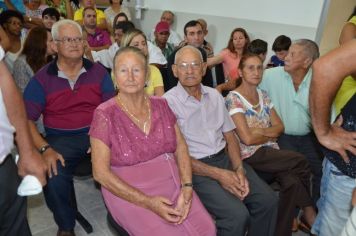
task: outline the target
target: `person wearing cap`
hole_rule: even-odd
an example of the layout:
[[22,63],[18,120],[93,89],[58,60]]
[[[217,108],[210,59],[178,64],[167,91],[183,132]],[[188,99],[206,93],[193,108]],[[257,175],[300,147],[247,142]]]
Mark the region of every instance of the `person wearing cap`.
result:
[[161,22],[158,22],[155,28],[154,35],[155,35],[155,39],[153,42],[153,44],[160,48],[162,52],[166,59],[167,59],[174,50],[174,45],[168,42],[168,39],[170,35],[170,27],[168,23],[164,21],[159,21]]

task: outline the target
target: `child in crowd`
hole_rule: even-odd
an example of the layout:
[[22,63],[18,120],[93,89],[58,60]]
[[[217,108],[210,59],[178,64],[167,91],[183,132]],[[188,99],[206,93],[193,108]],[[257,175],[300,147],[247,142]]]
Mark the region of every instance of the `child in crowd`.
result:
[[269,63],[268,63],[267,67],[271,67],[284,66],[284,60],[288,52],[288,50],[291,44],[291,39],[288,37],[284,35],[279,35],[275,40],[272,46],[272,49],[275,53],[276,54],[272,56]]

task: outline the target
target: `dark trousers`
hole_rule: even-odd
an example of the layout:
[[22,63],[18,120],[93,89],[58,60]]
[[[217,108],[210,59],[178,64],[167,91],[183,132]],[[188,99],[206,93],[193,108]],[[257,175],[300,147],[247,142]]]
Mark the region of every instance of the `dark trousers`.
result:
[[17,175],[17,167],[11,155],[9,155],[0,166],[0,236],[16,236],[20,235],[26,236],[31,235],[30,229],[27,220],[27,201],[26,197],[21,197],[17,195],[17,189],[22,179]]
[[303,155],[293,151],[283,150],[279,150],[268,147],[261,147],[250,157],[244,160],[244,163],[248,163],[253,168],[257,171],[260,171],[271,174],[276,181],[280,184],[279,201],[279,206],[276,231],[276,236],[285,236],[292,235],[291,229],[294,216],[294,211],[296,206],[303,207],[313,205],[309,192],[310,169],[307,161]]
[[58,175],[48,179],[46,187],[44,189],[44,193],[47,205],[52,212],[55,220],[60,230],[73,230],[75,225],[75,219],[76,211],[72,205],[71,201],[74,188],[73,187],[73,174],[77,166],[83,158],[89,158],[87,152],[89,145],[89,137],[86,133],[82,135],[60,136],[50,136],[46,137],[47,142],[49,143],[54,150],[62,155],[65,161],[65,167],[62,166],[59,161],[57,163]]
[[321,147],[317,139],[313,133],[301,136],[287,135],[283,134],[279,137],[278,141],[278,145],[279,145],[281,149],[289,150],[298,152],[304,155],[308,162],[311,169],[312,177],[312,186],[311,191],[314,204],[315,206],[317,201],[320,197],[320,186],[322,174],[322,167],[323,155],[321,151]]
[[[277,215],[277,211],[278,197],[267,184],[258,177],[254,171],[248,164],[243,164],[246,171],[246,176],[249,182],[250,192],[246,198],[242,201],[221,186],[219,182],[208,177],[193,175],[193,179],[194,189],[198,195],[203,204],[210,213],[215,218],[218,236],[244,236],[247,231],[249,236],[273,236],[274,234]],[[206,158],[199,160],[206,164],[223,169],[231,169],[229,158],[225,153],[223,153],[213,158]]]

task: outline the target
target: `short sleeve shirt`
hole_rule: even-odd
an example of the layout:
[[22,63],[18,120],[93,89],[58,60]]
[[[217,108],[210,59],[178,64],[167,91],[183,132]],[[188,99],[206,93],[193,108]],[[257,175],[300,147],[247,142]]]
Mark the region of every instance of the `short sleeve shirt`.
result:
[[[260,111],[254,110],[252,105],[239,93],[235,91],[231,91],[226,98],[226,105],[230,115],[232,116],[238,113],[244,113],[248,127],[259,128],[266,128],[271,127],[271,109],[274,107],[269,97],[265,91],[258,89],[259,101],[260,107]],[[240,139],[240,146],[241,158],[245,159],[249,157],[255,153],[260,147],[265,146],[269,146],[274,148],[279,149],[277,143],[270,141],[266,143],[258,145],[245,145]]]

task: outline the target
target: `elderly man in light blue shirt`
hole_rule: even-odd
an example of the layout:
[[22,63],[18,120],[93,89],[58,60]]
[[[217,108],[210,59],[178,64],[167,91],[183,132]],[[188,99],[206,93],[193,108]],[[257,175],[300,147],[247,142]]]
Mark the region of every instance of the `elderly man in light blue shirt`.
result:
[[[207,67],[199,50],[192,46],[185,46],[176,53],[174,65],[172,67],[174,75],[179,79],[178,85],[167,92],[164,96],[167,100],[170,107],[177,117],[178,124],[186,140],[192,160],[194,189],[207,209],[215,218],[217,229],[217,235],[234,236],[244,236],[247,230],[250,236],[273,235],[276,221],[278,200],[271,189],[257,176],[251,167],[241,161],[238,141],[233,132],[235,128],[234,124],[226,109],[223,97],[214,89],[202,85],[201,81]],[[224,152],[226,144],[228,148],[228,154]]]
[[284,124],[285,130],[284,134],[278,139],[278,143],[281,149],[286,149],[296,151],[305,155],[309,162],[313,175],[312,196],[315,204],[320,195],[320,184],[322,173],[322,155],[320,150],[320,146],[313,132],[312,127],[308,101],[309,97],[309,92],[312,75],[311,65],[319,56],[319,52],[317,44],[310,40],[302,39],[293,42],[285,59],[285,66],[267,69],[264,73],[260,88],[267,91],[271,99],[278,114],[281,118]]

